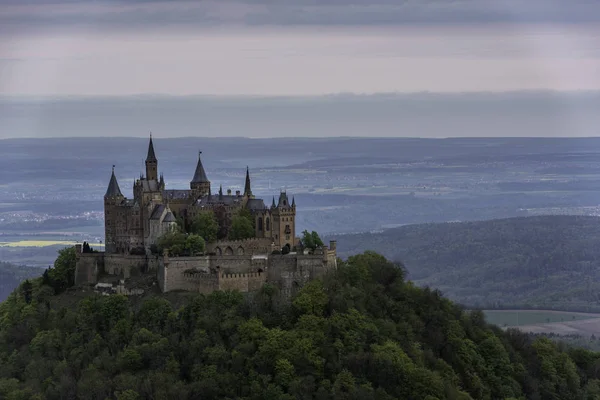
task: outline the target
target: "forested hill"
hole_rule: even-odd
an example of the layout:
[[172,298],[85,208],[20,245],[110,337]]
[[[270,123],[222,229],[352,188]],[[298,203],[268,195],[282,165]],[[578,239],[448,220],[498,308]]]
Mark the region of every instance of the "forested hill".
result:
[[406,266],[409,279],[420,285],[429,285],[440,290],[451,299],[468,306],[491,307],[534,307],[586,311],[600,311],[600,218],[576,216],[541,216],[472,222],[413,225],[387,230],[382,233],[347,235],[338,237],[338,254],[342,257],[368,250],[376,251],[391,259],[402,261]]
[[37,277],[41,276],[43,270],[39,268],[32,268],[24,266],[19,266],[4,262],[0,262],[0,302],[5,300],[16,287],[23,281],[28,278]]
[[[90,294],[74,306],[62,307],[83,294],[79,291],[67,291],[55,296],[56,289],[42,284],[48,277],[24,282],[0,307],[0,399],[88,399],[92,400],[177,399],[306,400],[481,399],[598,399],[600,395],[600,353],[562,348],[547,339],[536,339],[515,331],[504,332],[485,323],[482,312],[465,312],[435,291],[420,289],[404,281],[402,269],[372,252],[350,258],[322,280],[315,280],[303,287],[290,303],[279,302],[276,288],[266,285],[251,301],[238,292],[216,292],[210,295],[179,294],[187,303],[178,309],[164,297],[147,298],[143,303],[120,295],[103,296]],[[61,262],[55,263],[56,272],[66,272]]]

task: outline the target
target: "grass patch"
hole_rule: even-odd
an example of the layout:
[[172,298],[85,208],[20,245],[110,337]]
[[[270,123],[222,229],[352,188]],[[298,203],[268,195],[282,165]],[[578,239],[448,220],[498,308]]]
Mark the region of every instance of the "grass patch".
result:
[[569,312],[542,310],[483,310],[488,323],[494,324],[501,327],[508,326],[518,326],[538,324],[575,321],[593,318],[600,318],[600,314]]

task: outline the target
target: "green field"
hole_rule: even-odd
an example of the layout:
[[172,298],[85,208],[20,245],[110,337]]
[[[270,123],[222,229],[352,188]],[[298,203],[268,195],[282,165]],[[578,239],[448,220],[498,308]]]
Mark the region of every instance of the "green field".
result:
[[508,326],[519,326],[537,324],[574,321],[595,318],[600,318],[600,314],[569,312],[542,310],[483,310],[486,317],[487,322],[501,327]]

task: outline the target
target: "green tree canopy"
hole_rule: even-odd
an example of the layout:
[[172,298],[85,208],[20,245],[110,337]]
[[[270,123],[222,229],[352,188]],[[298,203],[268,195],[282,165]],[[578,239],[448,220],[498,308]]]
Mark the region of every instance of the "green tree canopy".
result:
[[44,273],[43,278],[45,284],[52,287],[55,291],[56,294],[61,293],[70,287],[74,285],[75,280],[76,258],[76,251],[75,247],[67,247],[69,248],[64,248],[58,251],[58,256],[53,267],[49,267]]
[[166,250],[168,250],[170,256],[192,256],[202,254],[205,250],[205,241],[201,236],[193,234],[186,234],[178,230],[171,230],[157,239],[157,246],[158,250],[161,254]]
[[430,400],[586,399],[598,399],[600,353],[558,345],[550,340],[487,325],[480,311],[466,311],[430,288],[419,288],[405,280],[401,267],[370,251],[344,260],[320,279],[294,281],[291,300],[267,284],[251,298],[236,291],[216,291],[210,294],[174,293],[146,298],[76,292],[47,295],[42,279],[33,279],[17,288],[0,307],[0,399],[229,399],[252,400],[334,399],[371,400],[418,399]]
[[200,236],[204,239],[206,243],[211,243],[217,240],[217,236],[219,229],[219,225],[216,217],[214,211],[209,211],[205,212],[201,212],[193,221],[190,227],[190,233],[192,233]]
[[305,229],[302,233],[302,237],[301,242],[304,247],[313,250],[313,251],[318,248],[323,248],[324,244],[322,240],[316,231],[309,232]]
[[255,237],[255,230],[253,221],[254,221],[251,215],[248,210],[242,208],[232,219],[231,226],[229,232],[229,240],[240,240],[247,239]]

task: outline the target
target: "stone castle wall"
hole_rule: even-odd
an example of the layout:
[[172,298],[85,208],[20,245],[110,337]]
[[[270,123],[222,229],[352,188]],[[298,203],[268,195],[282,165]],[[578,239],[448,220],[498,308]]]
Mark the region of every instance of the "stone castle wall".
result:
[[[293,253],[285,254],[257,253],[262,240],[257,240],[253,246],[248,246],[243,249],[250,254],[236,255],[218,255],[187,257],[153,256],[139,256],[97,253],[78,253],[76,272],[76,284],[97,283],[99,274],[103,273],[128,279],[132,274],[145,273],[155,273],[160,290],[164,292],[180,290],[204,293],[208,293],[218,290],[239,290],[243,292],[256,291],[266,282],[272,283],[279,287],[283,296],[290,296],[310,280],[323,276],[329,269],[336,268],[337,260],[335,242],[330,243],[330,248],[318,249],[314,254],[299,254]],[[247,241],[219,243],[233,249],[233,244],[241,245]]]
[[275,246],[274,246],[271,238],[255,238],[254,239],[250,239],[231,241],[220,241],[213,244],[209,244],[207,250],[211,253],[216,253],[217,256],[236,255],[270,254],[273,250]]

